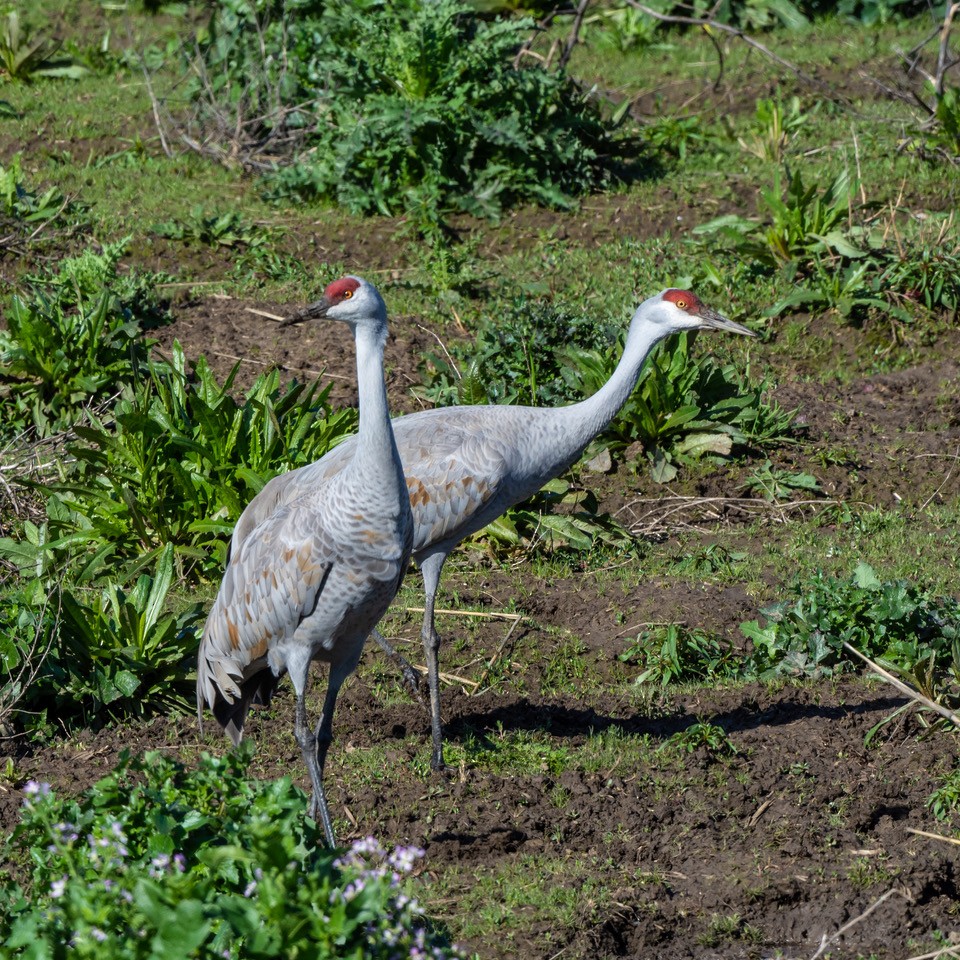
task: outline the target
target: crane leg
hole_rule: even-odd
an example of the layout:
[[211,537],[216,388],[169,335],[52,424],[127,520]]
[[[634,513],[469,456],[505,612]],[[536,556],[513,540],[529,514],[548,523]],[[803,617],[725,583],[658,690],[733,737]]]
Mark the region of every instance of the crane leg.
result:
[[[363,646],[363,637],[359,641],[351,645],[353,652],[344,659],[331,664],[328,685],[320,718],[314,731],[306,730],[313,752],[313,768],[317,773],[317,778],[314,782],[314,791],[309,810],[309,815],[322,824],[328,845],[332,849],[337,846],[322,781],[327,755],[332,739],[332,722],[338,694],[345,680],[356,668]],[[306,722],[305,710],[302,719]]]
[[392,659],[401,672],[407,686],[418,702],[425,706],[419,687],[419,674],[415,669],[393,646],[378,630],[374,629],[371,634],[376,642],[388,657]]
[[434,617],[435,598],[446,554],[434,554],[421,563],[421,570],[424,580],[425,606],[422,630],[422,638],[426,660],[430,698],[431,729],[432,739],[431,768],[436,771],[444,770],[443,741],[440,702],[438,654],[441,639],[435,630]]
[[427,666],[430,698],[431,730],[432,739],[431,768],[437,771],[444,770],[442,726],[440,707],[439,674],[438,653],[441,640],[434,627],[434,596],[428,593],[425,600],[425,610],[422,635]]
[[[332,849],[336,847],[336,841],[325,796],[322,778],[323,766],[319,741],[316,733],[311,730],[307,719],[305,701],[305,683],[297,691],[297,696],[294,733],[303,755],[313,788],[313,793],[308,814],[315,820],[319,818],[323,828],[328,846]],[[332,724],[332,719],[327,722],[328,741],[323,750],[322,757],[325,761],[326,749],[329,745],[329,731]],[[325,709],[330,698],[330,688],[328,688]],[[324,716],[322,716],[318,730],[324,725]]]

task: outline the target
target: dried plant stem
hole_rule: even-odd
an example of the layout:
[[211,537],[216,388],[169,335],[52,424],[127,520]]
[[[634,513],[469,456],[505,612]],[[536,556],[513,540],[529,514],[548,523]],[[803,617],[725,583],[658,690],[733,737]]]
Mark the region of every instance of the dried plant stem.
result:
[[932,710],[949,720],[956,726],[960,728],[960,716],[932,700],[894,676],[844,640],[843,647],[863,661],[875,672],[884,679],[910,698]]
[[828,938],[824,933],[817,951],[809,960],[816,960],[823,955],[825,951],[845,933],[868,917],[889,898],[895,894],[902,896],[909,901],[913,901],[908,891],[900,887],[896,887],[889,890],[868,907],[865,911],[842,926]]

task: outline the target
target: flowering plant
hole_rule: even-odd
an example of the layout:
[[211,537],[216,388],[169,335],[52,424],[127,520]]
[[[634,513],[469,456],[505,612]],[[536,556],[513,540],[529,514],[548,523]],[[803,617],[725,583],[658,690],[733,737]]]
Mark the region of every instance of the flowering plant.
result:
[[0,956],[21,958],[102,957],[182,960],[186,958],[380,958],[384,960],[462,957],[428,922],[410,889],[413,870],[424,851],[409,846],[389,851],[370,837],[343,851],[326,850],[315,824],[304,816],[305,796],[286,778],[264,784],[244,777],[250,750],[243,748],[223,758],[203,757],[195,771],[155,751],[134,760],[125,755],[117,769],[78,800],[60,799],[43,782],[25,784],[22,820],[6,847],[7,868],[0,882]]

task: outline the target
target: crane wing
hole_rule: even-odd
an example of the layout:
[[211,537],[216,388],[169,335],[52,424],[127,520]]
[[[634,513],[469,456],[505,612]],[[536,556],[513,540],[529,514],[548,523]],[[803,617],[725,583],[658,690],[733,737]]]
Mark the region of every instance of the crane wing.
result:
[[247,505],[237,522],[231,540],[228,556],[228,563],[249,535],[268,518],[286,505],[313,491],[324,482],[341,471],[352,459],[356,442],[355,438],[351,437],[327,453],[318,461],[273,477]]
[[[336,545],[320,525],[317,512],[306,509],[302,503],[281,508],[257,528],[257,537],[248,537],[237,550],[227,568],[217,596],[206,621],[198,657],[198,706],[206,703],[237,741],[247,705],[259,693],[243,682],[265,669],[268,651],[292,637],[300,623],[315,610],[325,584],[339,557]],[[239,709],[239,726],[235,732],[223,718],[230,720]],[[268,696],[273,684],[268,682],[264,690]]]
[[459,539],[489,522],[488,514],[502,498],[509,475],[509,465],[497,436],[484,428],[483,408],[476,408],[477,417],[464,415],[464,408],[456,408],[456,415],[444,417],[444,410],[430,411],[433,416],[416,415],[398,420],[395,425],[395,435],[405,474],[415,524],[414,553],[452,538]]

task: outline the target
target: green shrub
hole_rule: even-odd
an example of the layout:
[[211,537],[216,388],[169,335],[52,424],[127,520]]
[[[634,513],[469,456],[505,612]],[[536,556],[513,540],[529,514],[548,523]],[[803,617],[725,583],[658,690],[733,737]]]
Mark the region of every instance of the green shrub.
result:
[[763,609],[765,626],[756,621],[741,624],[741,630],[755,645],[750,666],[763,678],[778,676],[828,676],[845,668],[851,659],[843,648],[844,641],[872,659],[917,682],[917,669],[943,679],[960,661],[957,655],[960,635],[960,605],[954,599],[938,597],[905,581],[880,581],[870,566],[862,562],[848,581],[818,574],[809,583],[793,585],[794,598]]
[[269,175],[270,196],[331,199],[355,213],[411,214],[419,225],[437,225],[449,209],[490,217],[518,199],[558,206],[604,182],[603,161],[612,148],[609,131],[587,99],[568,78],[533,64],[514,67],[516,52],[533,27],[531,19],[482,20],[465,0],[387,4],[335,2],[219,0],[202,51],[205,83],[196,85],[195,96],[217,100],[214,114],[241,105],[248,116],[264,117],[258,141],[278,144],[295,137],[302,145],[294,161]]
[[72,426],[82,411],[106,399],[123,386],[134,382],[147,358],[149,343],[140,336],[144,328],[162,321],[166,315],[156,295],[153,277],[134,274],[120,276],[117,267],[126,242],[105,245],[102,253],[87,252],[62,262],[56,275],[28,277],[29,293],[14,297],[7,318],[7,329],[0,331],[0,403],[3,413],[2,435],[8,437],[27,428],[43,438]]
[[702,683],[742,676],[740,658],[729,644],[718,637],[697,629],[690,630],[674,624],[652,631],[646,631],[638,636],[618,658],[623,661],[637,664],[641,670],[634,683],[656,683],[664,687],[672,683]]
[[[454,341],[444,352],[427,352],[424,374],[426,385],[425,395],[437,405],[467,402],[552,406],[584,399],[582,384],[573,382],[566,372],[565,348],[600,349],[609,347],[614,339],[613,327],[569,308],[540,299],[534,301],[522,296],[513,299],[493,316],[486,314],[480,319],[474,341]],[[461,380],[460,370],[467,371]]]
[[782,188],[779,168],[776,169],[772,188],[760,191],[760,219],[748,219],[735,214],[728,214],[695,228],[694,234],[711,236],[717,233],[729,240],[737,253],[772,267],[788,266],[806,268],[820,255],[827,254],[845,258],[858,258],[865,254],[851,239],[848,226],[850,203],[855,185],[851,181],[847,171],[841,171],[822,191],[815,185],[807,186],[798,171],[788,178],[786,189]]
[[108,548],[115,558],[128,560],[134,570],[172,544],[184,569],[194,564],[206,572],[219,570],[225,560],[227,539],[245,505],[275,473],[314,461],[356,428],[356,410],[332,411],[327,402],[330,387],[320,390],[319,379],[311,387],[294,383],[281,391],[278,371],[261,374],[240,402],[231,393],[238,365],[221,386],[201,356],[190,379],[181,347],[174,343],[170,367],[151,364],[139,385],[124,390],[107,420],[92,419],[92,425],[74,428],[78,439],[68,447],[74,459],[62,481],[48,484],[48,518],[52,539],[85,538],[90,549]]
[[398,956],[461,957],[432,929],[415,899],[408,874],[423,851],[410,847],[387,851],[371,837],[340,853],[325,849],[315,824],[304,816],[306,796],[285,777],[270,784],[248,780],[245,774],[251,751],[247,748],[217,760],[205,755],[193,771],[156,751],[137,759],[123,758],[115,771],[76,800],[59,799],[45,783],[27,782],[21,823],[6,847],[7,867],[0,882],[0,952],[9,958],[103,957],[160,960],[300,957],[321,960],[351,956],[384,960]]
[[112,582],[100,587],[86,587],[65,579],[32,577],[0,596],[0,625],[15,627],[0,638],[0,664],[6,670],[0,688],[0,705],[14,716],[19,727],[43,729],[51,717],[66,725],[98,726],[106,720],[147,714],[159,710],[189,710],[193,702],[193,685],[189,678],[194,668],[197,643],[194,628],[202,618],[202,606],[194,603],[176,614],[167,610],[174,569],[173,548],[167,545],[151,574],[141,574],[129,590]]

